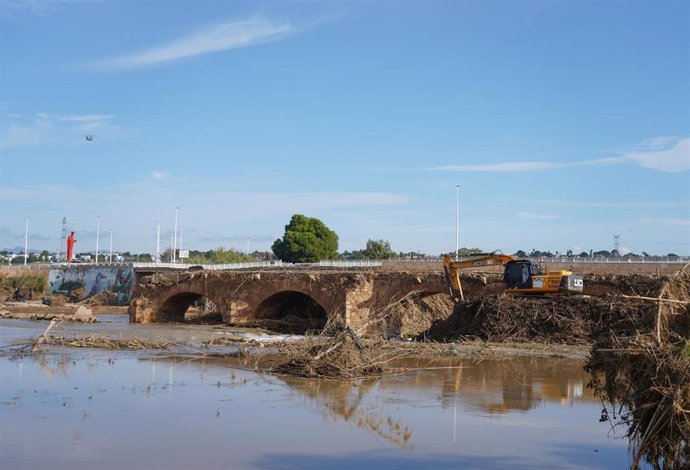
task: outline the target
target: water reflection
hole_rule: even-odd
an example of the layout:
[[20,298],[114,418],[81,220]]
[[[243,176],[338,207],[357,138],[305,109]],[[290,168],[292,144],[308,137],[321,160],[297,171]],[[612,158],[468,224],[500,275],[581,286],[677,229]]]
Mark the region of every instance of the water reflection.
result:
[[[597,423],[599,404],[582,385],[587,379],[578,360],[519,357],[500,360],[454,359],[401,361],[393,366],[420,370],[350,383],[275,376],[237,368],[238,359],[173,357],[149,353],[73,350],[65,354],[49,354],[12,361],[0,356],[0,452],[3,456],[3,468],[171,468],[389,468],[625,468],[627,457],[625,441],[606,440],[608,428]],[[41,442],[39,450],[29,443]]]
[[395,366],[420,370],[405,375],[363,380],[352,383],[329,380],[306,380],[301,378],[281,377],[282,381],[290,388],[300,393],[304,406],[321,412],[325,419],[333,421],[342,420],[350,423],[402,448],[412,448],[414,431],[412,426],[390,406],[401,402],[401,397],[431,396],[437,396],[443,409],[453,408],[453,442],[456,442],[457,408],[487,414],[506,414],[512,411],[526,412],[547,402],[572,407],[577,402],[597,400],[582,386],[587,378],[579,362],[568,359],[555,359],[520,357],[507,360],[413,360],[401,361]]
[[52,355],[40,354],[36,355],[36,360],[40,366],[42,371],[46,376],[51,377],[58,375],[65,377],[68,377],[69,356],[65,353],[64,353],[56,356]]
[[[480,359],[438,359],[429,361],[409,360],[396,365],[400,367],[419,368],[424,372],[415,374],[409,385],[413,387],[438,389],[442,405],[447,407],[460,402],[471,408],[488,413],[506,413],[510,411],[526,411],[542,405],[544,401],[572,406],[575,401],[585,401],[596,402],[595,398],[585,386],[589,376],[582,370],[582,362],[570,359],[520,356],[502,360]],[[387,378],[382,381],[383,388],[392,381]]]
[[363,402],[364,398],[380,380],[375,378],[363,380],[352,383],[329,380],[306,380],[301,378],[281,377],[286,385],[300,392],[303,396],[305,406],[320,411],[325,419],[336,421],[341,419],[378,436],[386,441],[403,448],[411,448],[412,429],[404,424],[400,416],[395,416],[381,411],[380,406],[371,407]]

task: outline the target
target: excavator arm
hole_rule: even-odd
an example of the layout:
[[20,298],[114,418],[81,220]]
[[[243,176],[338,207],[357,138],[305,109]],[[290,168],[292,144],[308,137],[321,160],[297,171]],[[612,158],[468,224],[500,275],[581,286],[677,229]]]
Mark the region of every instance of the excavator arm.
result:
[[512,256],[500,254],[491,254],[478,257],[463,261],[453,261],[450,256],[444,254],[443,265],[449,289],[450,296],[456,299],[464,300],[459,274],[460,270],[465,269],[498,265],[503,266],[510,261],[516,260]]

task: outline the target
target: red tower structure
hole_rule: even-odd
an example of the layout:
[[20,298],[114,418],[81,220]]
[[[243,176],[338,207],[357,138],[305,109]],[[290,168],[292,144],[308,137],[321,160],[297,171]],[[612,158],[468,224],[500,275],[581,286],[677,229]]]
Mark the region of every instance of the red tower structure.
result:
[[77,241],[74,236],[76,233],[72,231],[70,235],[67,239],[67,262],[71,262],[71,261],[73,257],[73,251],[74,245]]

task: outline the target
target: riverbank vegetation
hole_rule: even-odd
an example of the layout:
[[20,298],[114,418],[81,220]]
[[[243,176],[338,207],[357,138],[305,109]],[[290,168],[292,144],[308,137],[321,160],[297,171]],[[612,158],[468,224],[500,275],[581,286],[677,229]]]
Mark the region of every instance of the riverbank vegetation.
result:
[[48,282],[46,276],[39,274],[34,274],[29,272],[25,273],[14,273],[10,275],[5,273],[0,272],[0,302],[8,300],[14,301],[18,301],[40,299],[46,292],[48,288]]

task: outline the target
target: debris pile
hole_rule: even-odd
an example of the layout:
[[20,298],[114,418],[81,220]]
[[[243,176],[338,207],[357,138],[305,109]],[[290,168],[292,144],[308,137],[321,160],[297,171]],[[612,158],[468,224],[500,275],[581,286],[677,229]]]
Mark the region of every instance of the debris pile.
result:
[[93,316],[92,312],[81,305],[75,312],[73,308],[64,308],[60,313],[53,310],[44,313],[17,312],[12,312],[8,310],[0,310],[0,318],[13,319],[29,320],[70,322],[75,323],[98,323],[97,319]]
[[413,338],[429,329],[434,321],[446,319],[453,310],[453,301],[447,294],[434,294],[420,298],[408,297],[399,302],[394,303],[377,313],[367,329],[367,337],[400,338],[402,339]]
[[604,407],[601,420],[610,422],[612,426],[626,425],[633,460],[631,468],[637,469],[643,458],[656,469],[679,469],[690,468],[690,273],[682,272],[666,281],[659,294],[657,302],[645,302],[652,305],[656,315],[656,322],[651,330],[634,334],[623,331],[611,330],[601,335],[593,347],[586,369],[592,373],[592,379],[588,385],[602,400]]
[[167,349],[173,344],[168,341],[144,340],[140,339],[110,338],[95,336],[94,335],[83,337],[73,337],[69,338],[55,335],[50,335],[42,342],[43,344],[79,348],[96,348],[110,350],[119,350],[128,349],[132,350],[151,349]]
[[61,294],[52,294],[47,296],[42,299],[42,304],[53,307],[62,307],[66,305],[69,299],[65,296]]
[[[676,291],[683,289],[677,276],[663,277],[636,275],[589,275],[586,280],[586,289],[592,296],[555,296],[551,297],[498,295],[486,296],[456,304],[453,313],[447,319],[435,321],[428,330],[417,338],[435,341],[452,341],[460,339],[474,338],[494,342],[536,342],[578,345],[595,343],[601,335],[611,331],[628,336],[655,331],[660,328],[659,322],[668,318],[659,316],[659,299],[679,295]],[[671,305],[672,301],[663,301],[664,305]]]
[[312,315],[306,310],[303,314],[295,314],[289,313],[280,318],[263,318],[248,322],[246,326],[261,328],[269,330],[276,333],[287,334],[308,335],[319,331],[324,327],[325,319],[322,315]]
[[654,468],[675,469],[690,468],[690,458],[690,344],[687,340],[674,344],[659,344],[648,337],[639,337],[602,342],[595,347],[586,368],[593,373],[593,378],[588,385],[604,403],[601,421],[609,421],[612,426],[627,425],[626,435],[629,439],[633,461],[631,468],[636,469],[643,458],[653,464]]
[[652,331],[656,321],[656,304],[618,295],[607,295],[601,298],[575,297],[534,297],[494,296],[484,297],[474,301],[458,303],[452,315],[445,320],[434,322],[429,330],[421,337],[435,341],[450,341],[466,338],[476,338],[493,342],[537,342],[571,344],[591,344],[601,333],[611,330],[631,334],[642,331]]
[[331,338],[320,336],[311,341],[296,343],[294,350],[288,352],[288,360],[274,368],[274,372],[290,375],[312,378],[326,378],[353,379],[371,376],[381,375],[383,371],[378,358],[371,359],[368,352],[368,348],[353,330],[338,323],[331,323],[324,331],[324,335],[333,334]]
[[598,297],[607,294],[619,294],[637,296],[648,296],[657,297],[664,285],[668,283],[670,278],[669,276],[664,276],[637,274],[589,274],[584,277],[584,294]]
[[[78,302],[82,305],[93,306],[99,306],[114,305],[118,304],[117,296],[110,291],[105,291],[98,294],[86,298],[80,302]],[[80,298],[83,296],[83,292],[80,293],[78,289],[74,291],[75,296],[74,294],[73,298]]]

